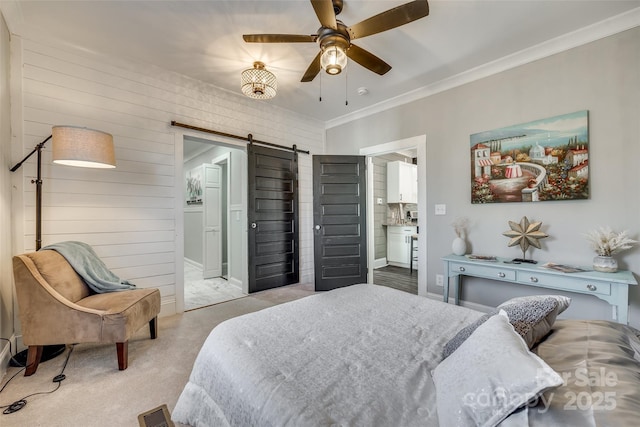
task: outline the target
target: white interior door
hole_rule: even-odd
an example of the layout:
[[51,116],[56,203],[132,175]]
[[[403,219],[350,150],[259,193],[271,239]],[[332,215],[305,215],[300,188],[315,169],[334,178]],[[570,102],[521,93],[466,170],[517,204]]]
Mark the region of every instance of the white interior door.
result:
[[218,277],[222,275],[222,252],[221,217],[221,167],[213,164],[203,164],[204,183],[203,194],[203,227],[204,231],[203,248],[203,278],[207,278]]

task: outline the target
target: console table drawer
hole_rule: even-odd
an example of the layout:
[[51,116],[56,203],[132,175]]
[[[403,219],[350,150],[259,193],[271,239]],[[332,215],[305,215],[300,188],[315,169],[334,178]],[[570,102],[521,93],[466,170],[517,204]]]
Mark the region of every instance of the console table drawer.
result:
[[540,274],[536,272],[518,271],[516,274],[516,281],[523,284],[546,287],[557,289],[590,294],[611,295],[611,284],[599,281],[592,281],[583,278],[565,277],[560,277],[557,275],[552,275]]
[[453,274],[458,274],[481,277],[499,280],[503,280],[514,281],[516,277],[515,271],[506,269],[500,269],[498,265],[490,264],[492,265],[471,265],[467,263],[454,263],[450,263],[450,272]]

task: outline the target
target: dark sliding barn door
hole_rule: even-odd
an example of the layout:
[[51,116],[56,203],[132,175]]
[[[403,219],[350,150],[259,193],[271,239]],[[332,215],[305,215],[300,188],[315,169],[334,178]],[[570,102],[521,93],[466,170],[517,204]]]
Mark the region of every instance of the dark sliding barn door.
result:
[[248,258],[249,278],[248,289],[250,293],[299,282],[298,200],[297,165],[297,152],[274,149],[248,144],[248,151]]
[[367,282],[366,221],[366,185],[365,156],[333,156],[313,156],[314,253],[315,291],[329,290],[354,284]]

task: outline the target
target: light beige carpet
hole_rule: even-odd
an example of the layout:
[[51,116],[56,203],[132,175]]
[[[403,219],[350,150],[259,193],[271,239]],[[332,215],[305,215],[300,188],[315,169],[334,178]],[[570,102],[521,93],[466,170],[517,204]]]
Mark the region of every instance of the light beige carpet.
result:
[[[213,327],[227,319],[313,294],[313,285],[295,285],[262,292],[209,307],[159,319],[159,331],[157,340],[149,340],[148,328],[142,328],[129,343],[129,365],[126,371],[118,371],[115,345],[80,344],[75,346],[65,371],[66,378],[61,384],[60,389],[51,394],[38,395],[27,398],[27,405],[19,411],[8,415],[0,414],[1,427],[20,426],[67,427],[71,426],[112,427],[138,426],[137,415],[165,403],[171,412],[188,378],[194,361],[202,344]],[[68,350],[62,355],[41,364],[33,376],[25,378],[21,372],[0,394],[0,405],[4,406],[33,393],[53,390],[56,386],[51,379],[61,372]],[[19,368],[10,367],[2,381],[3,385]]]

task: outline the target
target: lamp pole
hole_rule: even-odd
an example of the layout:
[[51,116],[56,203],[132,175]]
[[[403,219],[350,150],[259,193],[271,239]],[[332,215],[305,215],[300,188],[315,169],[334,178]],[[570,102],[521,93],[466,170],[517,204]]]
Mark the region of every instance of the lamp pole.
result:
[[[36,184],[36,228],[35,247],[36,251],[40,249],[42,241],[41,232],[42,189],[41,164],[41,153],[44,146],[47,141],[53,137],[51,135],[40,143],[26,156],[9,170],[14,172],[21,167],[23,163],[31,157],[35,153],[37,153],[37,171],[36,180],[32,179],[31,182]],[[63,343],[59,345],[44,345],[41,360],[43,362],[51,359],[62,353],[66,347]],[[26,366],[27,356],[27,350],[20,351],[11,359],[10,364],[13,366]]]
[[37,175],[35,180],[31,180],[31,182],[36,184],[36,228],[35,247],[36,251],[40,249],[42,241],[41,234],[41,216],[42,194],[41,162],[41,153],[44,146],[47,141],[53,137],[51,135],[40,143],[24,158],[10,169],[11,172],[14,172],[21,167],[24,162],[30,158],[33,154],[37,152]]

